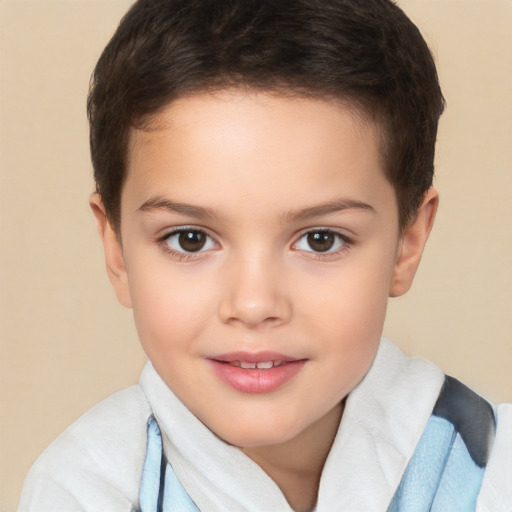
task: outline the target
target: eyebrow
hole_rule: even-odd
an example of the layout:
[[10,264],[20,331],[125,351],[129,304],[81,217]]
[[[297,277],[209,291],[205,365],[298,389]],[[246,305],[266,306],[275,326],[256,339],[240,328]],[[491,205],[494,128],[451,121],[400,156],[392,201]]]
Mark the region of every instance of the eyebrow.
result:
[[162,210],[170,212],[198,218],[219,218],[220,214],[215,209],[202,207],[185,203],[173,201],[159,196],[155,196],[144,202],[137,210],[142,212],[156,210]]
[[[360,210],[375,213],[375,209],[370,204],[357,200],[342,198],[329,201],[313,206],[293,211],[283,213],[280,220],[284,223],[291,222],[302,221],[321,216],[348,210]],[[215,209],[193,205],[186,203],[178,202],[159,196],[155,196],[144,202],[137,210],[142,211],[162,210],[198,218],[205,218],[212,219],[221,217],[220,213]]]
[[304,221],[312,218],[348,210],[360,210],[375,213],[374,207],[367,203],[358,200],[342,198],[333,200],[317,205],[298,210],[285,213],[282,218],[283,222]]

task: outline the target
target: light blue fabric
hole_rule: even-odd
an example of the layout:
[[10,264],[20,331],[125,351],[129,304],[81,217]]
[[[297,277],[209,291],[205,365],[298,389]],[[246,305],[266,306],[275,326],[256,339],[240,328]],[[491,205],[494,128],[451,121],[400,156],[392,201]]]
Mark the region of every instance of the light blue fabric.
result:
[[[157,423],[154,418],[150,418],[148,422],[147,437],[147,451],[141,480],[141,484],[139,492],[139,502],[140,512],[199,512],[199,510],[187,493],[177,478],[172,468],[166,461],[163,455],[163,451],[161,434]],[[164,470],[164,486],[161,485],[162,480],[161,471]]]
[[461,437],[455,430],[451,422],[439,417],[432,416],[429,420],[422,436],[405,472],[399,487],[389,507],[387,512],[471,512],[475,510],[477,496],[481,486],[484,473],[484,469],[474,463]]
[[199,512],[199,510],[179,481],[176,476],[170,465],[168,463],[165,478],[165,490],[163,498],[163,512]]
[[148,423],[147,436],[147,444],[146,457],[144,465],[139,493],[139,502],[140,512],[158,512],[158,502],[160,487],[161,472],[162,448],[162,442],[160,430],[155,420],[151,418]]
[[432,512],[444,512],[448,511],[467,512],[475,510],[477,497],[482,484],[484,473],[484,468],[477,466],[471,458],[462,437],[457,433],[451,452],[445,466],[442,478],[435,498],[432,507]]

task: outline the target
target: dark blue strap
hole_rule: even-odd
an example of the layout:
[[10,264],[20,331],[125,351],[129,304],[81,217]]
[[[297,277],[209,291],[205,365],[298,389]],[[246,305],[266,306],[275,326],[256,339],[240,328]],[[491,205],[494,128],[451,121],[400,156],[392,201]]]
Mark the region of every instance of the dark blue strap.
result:
[[461,436],[474,462],[481,467],[486,466],[494,440],[496,429],[496,423],[493,410],[490,404],[463,384],[450,376],[446,376],[444,384],[433,411],[433,415],[443,418],[452,423],[455,429]]

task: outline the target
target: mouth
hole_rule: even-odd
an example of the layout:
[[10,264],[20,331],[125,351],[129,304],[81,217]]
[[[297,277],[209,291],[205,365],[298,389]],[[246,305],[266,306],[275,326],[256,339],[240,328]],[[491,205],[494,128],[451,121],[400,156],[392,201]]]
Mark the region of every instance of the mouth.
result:
[[223,383],[228,384],[231,388],[244,393],[264,393],[275,391],[298,374],[304,366],[307,360],[290,357],[282,354],[267,352],[253,353],[239,352],[216,356],[209,359],[214,369],[215,373]]

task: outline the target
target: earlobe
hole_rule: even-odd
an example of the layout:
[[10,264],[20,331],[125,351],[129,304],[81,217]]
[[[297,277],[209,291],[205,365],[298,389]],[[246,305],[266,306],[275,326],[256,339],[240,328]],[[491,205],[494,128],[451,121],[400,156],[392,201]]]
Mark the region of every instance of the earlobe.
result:
[[420,262],[423,250],[433,225],[438,205],[439,197],[437,192],[432,186],[427,192],[421,205],[415,217],[404,230],[402,234],[393,276],[389,293],[390,298],[402,295],[408,291],[412,284],[415,274]]
[[113,228],[108,219],[105,208],[100,195],[96,193],[91,196],[89,203],[94,215],[96,219],[98,231],[103,244],[106,266],[108,275],[113,286],[118,300],[124,306],[131,309],[131,301],[125,264],[122,246],[114,228]]

